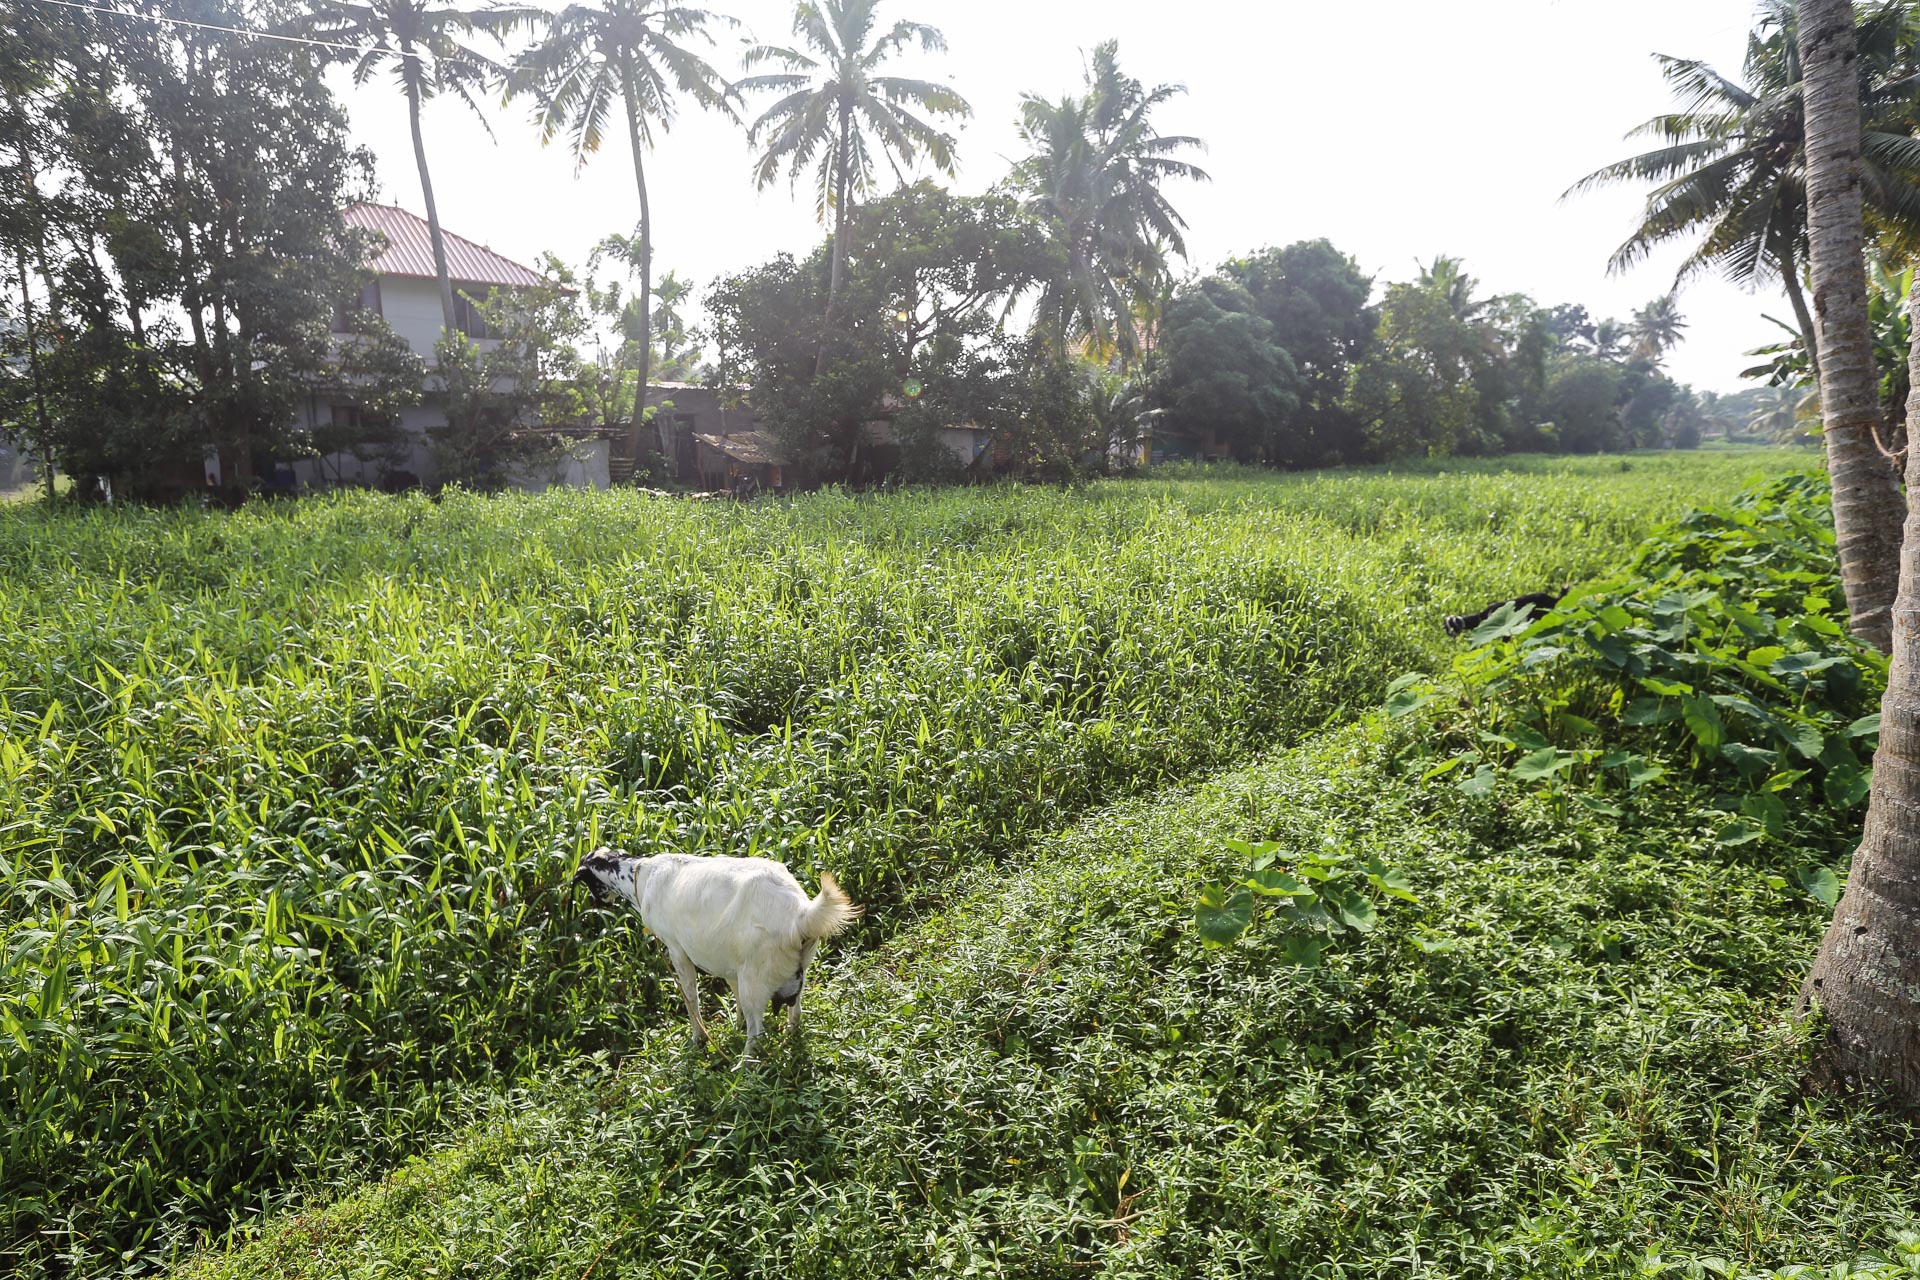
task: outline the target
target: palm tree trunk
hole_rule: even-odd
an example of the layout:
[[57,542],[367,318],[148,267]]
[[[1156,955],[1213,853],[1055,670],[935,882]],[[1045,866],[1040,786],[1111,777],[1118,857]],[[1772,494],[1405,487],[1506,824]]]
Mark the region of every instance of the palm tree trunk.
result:
[[[640,328],[638,374],[628,440],[628,453],[637,465],[644,448],[646,405],[651,369],[651,269],[650,206],[644,171],[637,98],[630,65],[623,58],[621,73],[639,207]],[[664,438],[660,442],[662,455],[667,455],[671,445]]]
[[[1820,1065],[1824,1074],[1842,1086],[1871,1082],[1891,1086],[1907,1100],[1920,1102],[1920,819],[1920,642],[1920,507],[1909,511],[1892,622],[1893,645],[1866,825],[1847,882],[1800,998],[1803,1012],[1815,1002],[1827,1016],[1829,1036]],[[1910,439],[1920,425],[1920,340],[1914,341],[1909,359],[1915,385],[1907,400]],[[1920,485],[1920,451],[1909,450],[1906,477],[1910,492]],[[1920,322],[1920,298],[1909,298],[1909,316]]]
[[411,55],[411,44],[402,40],[402,54],[406,67],[404,84],[408,102],[412,142],[422,189],[443,316],[443,334],[453,334],[457,329],[454,296],[450,280],[443,235],[437,211],[426,155],[421,124],[421,87],[418,60]]
[[1817,332],[1799,281],[1798,268],[1789,255],[1783,260],[1782,271],[1785,288],[1808,356],[1810,369],[1816,386],[1819,382],[1820,368]]
[[1822,409],[1840,567],[1853,633],[1886,652],[1892,645],[1892,608],[1899,582],[1901,537],[1906,505],[1874,441],[1880,410],[1867,303],[1860,165],[1861,121],[1851,0],[1802,0],[1798,38],[1804,72],[1806,178],[1814,313],[1817,321]]
[[839,132],[836,153],[835,225],[829,286],[828,315],[832,315],[843,281],[847,251],[847,203],[849,191],[849,180],[851,129],[851,108],[843,103],[841,109]]
[[832,336],[837,301],[842,285],[847,248],[847,207],[849,190],[848,169],[850,165],[851,106],[843,101],[840,107],[839,133],[835,154],[834,196],[835,222],[830,261],[829,293],[816,365],[816,376],[824,372]]

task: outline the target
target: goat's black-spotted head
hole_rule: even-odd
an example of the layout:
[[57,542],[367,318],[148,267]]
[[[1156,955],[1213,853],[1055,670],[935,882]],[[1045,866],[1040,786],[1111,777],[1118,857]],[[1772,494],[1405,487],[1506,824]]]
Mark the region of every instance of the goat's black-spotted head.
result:
[[622,868],[622,860],[608,848],[601,847],[583,858],[574,877],[575,882],[586,886],[596,901],[606,904],[615,901],[621,896],[618,889]]

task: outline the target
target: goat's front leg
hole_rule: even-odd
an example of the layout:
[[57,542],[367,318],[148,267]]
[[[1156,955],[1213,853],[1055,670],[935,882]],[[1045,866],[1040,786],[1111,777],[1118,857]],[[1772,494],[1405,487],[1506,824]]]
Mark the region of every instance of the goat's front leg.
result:
[[697,970],[689,956],[678,947],[668,942],[667,947],[678,985],[690,1017],[693,1038],[696,1044],[708,1044],[709,1036],[700,1012],[697,982]]
[[762,1035],[764,1013],[772,995],[772,989],[755,975],[743,974],[740,979],[737,995],[738,1003],[746,1033],[746,1052],[750,1057],[754,1043]]

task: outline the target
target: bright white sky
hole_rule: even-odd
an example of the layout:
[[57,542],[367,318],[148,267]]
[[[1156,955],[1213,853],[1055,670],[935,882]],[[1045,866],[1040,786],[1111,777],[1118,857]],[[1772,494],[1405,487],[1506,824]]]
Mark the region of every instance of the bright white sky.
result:
[[[1078,90],[1083,49],[1117,36],[1124,67],[1147,83],[1182,82],[1190,90],[1158,118],[1162,131],[1203,137],[1212,183],[1175,186],[1172,199],[1190,223],[1190,265],[1200,270],[1262,245],[1326,236],[1384,282],[1408,277],[1436,252],[1461,256],[1487,292],[1524,291],[1545,305],[1569,300],[1620,318],[1669,287],[1676,253],[1612,278],[1604,263],[1634,222],[1642,194],[1622,188],[1560,202],[1560,193],[1584,174],[1640,148],[1622,134],[1671,104],[1651,53],[1699,56],[1736,75],[1753,11],[1745,0],[1479,0],[1443,7],[1403,0],[1356,4],[1277,0],[1103,0],[888,0],[881,15],[931,21],[947,34],[947,55],[902,59],[901,73],[943,76],[971,101],[975,116],[961,129],[959,189],[976,193],[1001,178],[1019,147],[1014,125],[1020,93]],[[617,133],[578,176],[563,146],[543,148],[520,102],[492,117],[496,142],[456,100],[436,100],[425,111],[429,158],[444,226],[525,263],[548,249],[577,264],[606,232],[632,230],[637,214],[629,152]],[[782,251],[804,252],[818,235],[809,189],[754,191],[743,129],[697,110],[684,116],[648,157],[658,271],[672,268],[701,285]],[[1669,359],[1674,375],[1702,389],[1739,390],[1745,352],[1778,335],[1761,312],[1787,317],[1785,300],[1703,279],[1680,295],[1689,338]],[[355,136],[377,154],[384,200],[422,209],[402,98],[387,80],[345,91]],[[789,42],[787,0],[706,0],[744,23],[712,53],[717,67],[734,76],[743,37]]]

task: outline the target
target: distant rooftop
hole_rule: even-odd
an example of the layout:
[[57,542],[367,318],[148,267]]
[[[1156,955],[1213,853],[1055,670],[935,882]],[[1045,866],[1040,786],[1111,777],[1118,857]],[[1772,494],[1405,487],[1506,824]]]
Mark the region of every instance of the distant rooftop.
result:
[[[368,264],[375,273],[390,276],[437,279],[427,220],[397,206],[356,202],[342,211],[348,225],[381,233],[387,240],[385,247]],[[450,280],[459,284],[528,287],[544,282],[539,273],[442,228]]]

